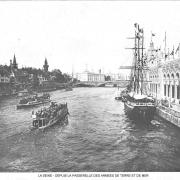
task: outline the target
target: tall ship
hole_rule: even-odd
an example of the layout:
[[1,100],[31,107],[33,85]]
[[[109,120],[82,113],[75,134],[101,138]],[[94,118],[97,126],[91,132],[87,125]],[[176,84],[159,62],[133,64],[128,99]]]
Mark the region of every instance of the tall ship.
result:
[[149,70],[148,69],[146,63],[147,60],[144,54],[144,33],[143,29],[141,29],[137,23],[133,25],[135,26],[135,32],[134,43],[135,43],[134,47],[129,49],[133,49],[133,64],[131,68],[131,74],[129,87],[130,91],[127,95],[124,104],[125,113],[130,117],[130,119],[138,120],[142,120],[146,122],[150,121],[153,119],[155,112],[156,109],[155,100],[151,97],[147,95],[146,88],[145,75],[145,71]]

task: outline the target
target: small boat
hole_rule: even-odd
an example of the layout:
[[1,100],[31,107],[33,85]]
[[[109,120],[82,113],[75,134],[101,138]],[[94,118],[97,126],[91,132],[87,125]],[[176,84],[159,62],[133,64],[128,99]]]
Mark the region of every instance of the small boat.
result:
[[159,126],[161,125],[161,123],[155,120],[152,120],[151,123],[152,125]]
[[70,86],[68,86],[64,89],[67,91],[72,91],[74,89]]
[[44,108],[44,109],[38,111],[35,114],[33,110],[32,115],[33,122],[32,124],[34,129],[44,130],[44,129],[54,125],[59,122],[60,123],[64,123],[68,121],[68,110],[67,103],[62,104],[58,104],[54,102],[51,102],[51,104],[48,108]]
[[33,107],[38,105],[47,103],[51,101],[50,99],[50,95],[48,94],[43,94],[42,96],[38,96],[36,95],[31,97],[27,97],[20,100],[18,106],[17,104],[17,109],[26,108]]
[[115,100],[122,100],[121,91],[119,90],[118,89],[115,93]]

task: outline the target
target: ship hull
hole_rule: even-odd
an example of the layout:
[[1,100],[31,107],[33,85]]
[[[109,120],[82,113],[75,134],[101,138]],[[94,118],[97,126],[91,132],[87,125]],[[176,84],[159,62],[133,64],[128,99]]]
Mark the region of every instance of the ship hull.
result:
[[[56,117],[55,117],[51,119],[44,119],[44,121],[38,119],[34,119],[33,122],[33,128],[36,129],[43,130],[52,126],[59,123],[67,123],[68,121],[68,117],[69,113],[67,107],[65,108],[63,108]],[[43,123],[47,121],[48,121],[48,123]]]
[[49,98],[48,100],[40,101],[42,102],[37,102],[30,104],[19,104],[17,105],[17,109],[28,108],[29,108],[43,104],[51,102],[51,101]]
[[134,106],[130,104],[127,103],[129,102],[124,102],[124,106],[125,112],[128,116],[130,119],[137,120],[143,120],[145,122],[149,122],[154,118],[155,110],[156,110],[155,106]]

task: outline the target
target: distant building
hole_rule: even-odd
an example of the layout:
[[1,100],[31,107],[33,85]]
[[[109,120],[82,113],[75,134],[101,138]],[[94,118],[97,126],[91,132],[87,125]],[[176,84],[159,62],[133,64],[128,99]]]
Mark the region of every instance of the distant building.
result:
[[42,85],[45,83],[48,83],[46,82],[51,81],[52,78],[50,76],[48,72],[49,65],[48,64],[47,58],[46,57],[44,63],[43,68],[43,72],[40,74],[38,74],[39,84]]
[[48,76],[45,75],[47,74],[39,74],[38,76],[39,84],[42,85],[43,83],[48,81],[49,80]]
[[5,95],[7,95],[11,93],[11,89],[10,78],[10,73],[6,71],[3,67],[0,67],[0,96]]
[[17,70],[18,69],[18,65],[16,61],[16,57],[14,53],[13,62],[11,61],[13,60],[10,60],[10,64],[13,69],[13,70]]
[[2,84],[6,83],[10,83],[10,75],[9,77],[10,74],[6,71],[1,68],[0,69],[0,83],[4,83]]
[[105,75],[108,76],[109,76],[111,81],[125,80],[126,78],[123,74],[119,73],[109,73]]
[[16,71],[14,73],[16,82],[20,84],[27,84],[29,81],[29,74],[28,73],[21,70]]
[[93,73],[88,71],[84,71],[83,73],[77,73],[76,78],[80,81],[84,81],[88,82],[86,81],[93,82],[104,82],[105,80],[105,75],[103,74],[100,73],[102,72],[97,73]]
[[43,66],[43,70],[46,72],[48,72],[49,64],[48,66],[47,58],[45,58],[44,65]]
[[18,65],[15,54],[14,55],[13,60],[14,61],[10,60],[10,65],[11,73],[10,78],[11,76],[11,84],[13,84],[13,86],[14,86],[16,90],[21,90],[25,88],[27,88],[28,84],[29,86],[30,81],[29,74],[27,72],[20,69],[18,69]]

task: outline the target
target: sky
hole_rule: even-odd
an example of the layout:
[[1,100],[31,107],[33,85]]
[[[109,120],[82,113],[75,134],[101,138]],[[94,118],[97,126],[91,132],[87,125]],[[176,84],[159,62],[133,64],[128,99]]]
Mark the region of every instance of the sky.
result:
[[36,2],[32,1],[24,2],[0,2],[0,64],[9,64],[10,59],[12,59],[15,52],[19,67],[26,67],[30,66],[38,68],[42,68],[46,56],[49,64],[50,70],[59,68],[62,72],[71,73],[83,72],[86,68],[90,71],[96,72],[100,69],[105,73],[111,72],[115,73],[118,72],[118,67],[124,65],[131,65],[132,61],[132,51],[124,48],[133,47],[134,44],[132,40],[127,39],[127,37],[133,37],[134,33],[134,23],[138,23],[142,29],[144,27],[146,49],[148,47],[151,37],[151,32],[155,33],[153,40],[158,48],[165,46],[163,41],[165,30],[167,35],[167,46],[170,50],[174,47],[176,48],[180,42],[180,2],[150,1],[145,2],[139,1],[116,1],[110,2],[96,1],[88,1],[84,2],[80,1],[71,1],[51,2],[47,1],[41,2]]

